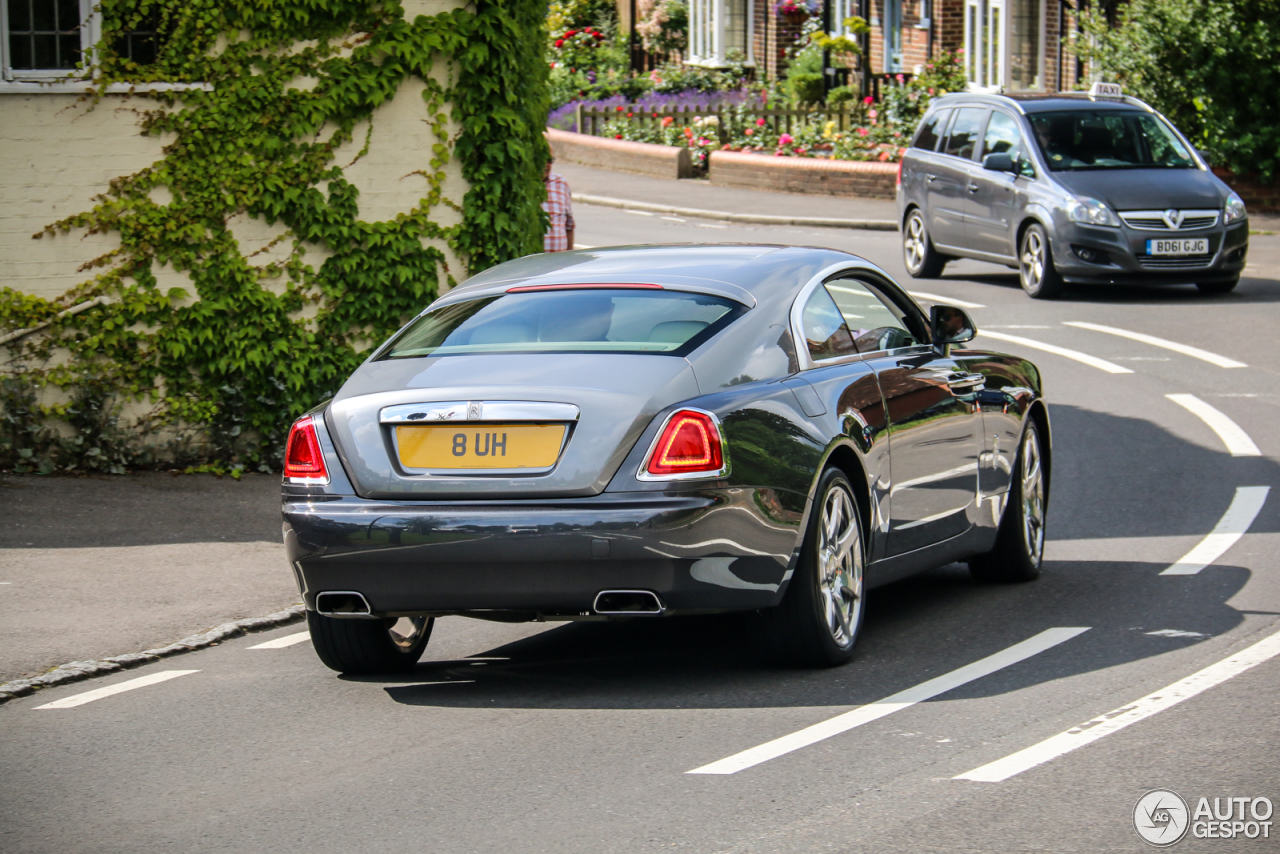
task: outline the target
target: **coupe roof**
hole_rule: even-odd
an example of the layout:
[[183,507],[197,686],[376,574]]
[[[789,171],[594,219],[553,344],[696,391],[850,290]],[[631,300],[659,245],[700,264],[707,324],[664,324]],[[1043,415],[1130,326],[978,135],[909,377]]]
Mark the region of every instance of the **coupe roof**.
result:
[[669,244],[595,248],[533,255],[507,262],[483,272],[443,296],[437,304],[502,292],[514,287],[566,284],[609,284],[642,283],[716,294],[750,306],[792,293],[824,268],[843,261],[878,269],[858,256],[831,249],[760,244]]

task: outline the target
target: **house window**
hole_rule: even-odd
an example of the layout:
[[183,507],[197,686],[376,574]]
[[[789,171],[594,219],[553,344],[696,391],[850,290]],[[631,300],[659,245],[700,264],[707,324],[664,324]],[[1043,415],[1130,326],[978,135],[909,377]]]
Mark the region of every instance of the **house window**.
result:
[[1043,88],[1043,63],[1044,9],[1042,0],[966,0],[964,25],[965,71],[971,89],[988,90],[1006,89],[1015,91],[1038,90]]
[[754,65],[753,30],[755,0],[691,0],[689,23],[689,52],[686,64],[710,67],[726,67],[731,53],[740,53],[747,65]]
[[0,57],[3,61],[3,76],[5,80],[64,78],[74,76],[86,50],[92,45],[89,22],[92,0],[0,0]]

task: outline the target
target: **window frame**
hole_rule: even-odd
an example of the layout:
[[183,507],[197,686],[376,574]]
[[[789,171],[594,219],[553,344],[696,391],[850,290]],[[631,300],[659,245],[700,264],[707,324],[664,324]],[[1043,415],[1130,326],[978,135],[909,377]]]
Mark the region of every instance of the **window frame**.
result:
[[[916,304],[882,271],[868,263],[850,264],[846,262],[826,268],[810,279],[798,293],[791,306],[789,316],[790,328],[801,373],[819,368],[900,355],[913,355],[933,352],[933,347],[928,319]],[[811,356],[805,339],[803,318],[804,310],[814,290],[842,280],[853,280],[872,291],[874,295],[896,306],[905,317],[914,317],[924,335],[920,343],[903,347],[852,354],[817,360]]]
[[82,63],[85,67],[74,69],[14,69],[11,65],[11,57],[9,15],[9,1],[5,0],[0,5],[0,80],[4,83],[42,83],[85,80],[92,76],[93,61],[92,49],[100,39],[101,29],[101,14],[95,7],[94,0],[78,0],[80,15],[79,28]]

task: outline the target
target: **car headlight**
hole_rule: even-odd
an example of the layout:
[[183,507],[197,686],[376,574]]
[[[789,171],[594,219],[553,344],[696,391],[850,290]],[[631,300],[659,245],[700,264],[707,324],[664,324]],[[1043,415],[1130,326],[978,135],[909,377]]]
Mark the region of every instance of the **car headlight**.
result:
[[1119,227],[1121,223],[1117,217],[1106,204],[1097,199],[1085,197],[1078,197],[1072,199],[1067,205],[1068,218],[1072,221],[1086,224]]
[[1224,213],[1224,223],[1229,223],[1246,217],[1246,207],[1244,202],[1237,192],[1232,191],[1226,199]]

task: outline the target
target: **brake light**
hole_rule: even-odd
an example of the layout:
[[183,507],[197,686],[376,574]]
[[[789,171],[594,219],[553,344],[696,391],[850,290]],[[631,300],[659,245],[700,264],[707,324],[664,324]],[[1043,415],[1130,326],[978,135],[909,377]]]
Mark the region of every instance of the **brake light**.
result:
[[327,483],[329,479],[316,432],[311,416],[306,416],[293,423],[287,442],[285,455],[284,476],[288,478],[304,478],[310,480],[319,480]]
[[713,417],[706,413],[694,410],[680,410],[670,417],[651,453],[646,469],[649,475],[664,477],[713,472],[720,472],[724,467],[724,456],[719,428]]

